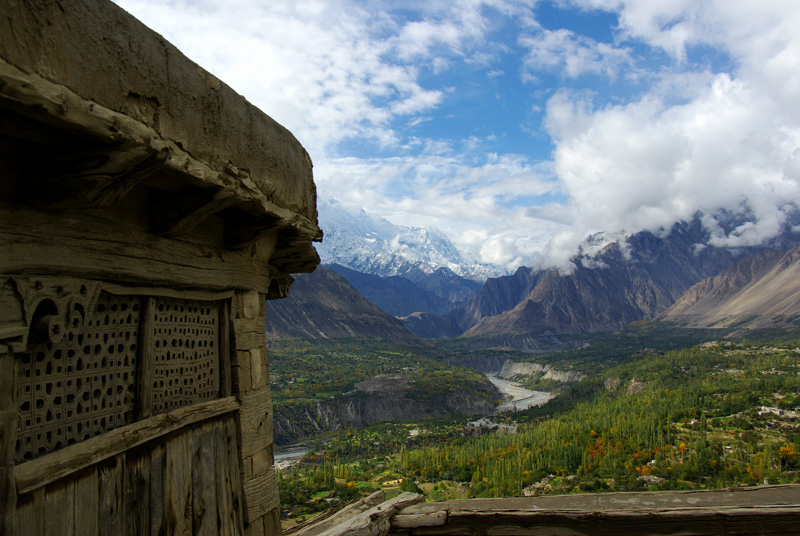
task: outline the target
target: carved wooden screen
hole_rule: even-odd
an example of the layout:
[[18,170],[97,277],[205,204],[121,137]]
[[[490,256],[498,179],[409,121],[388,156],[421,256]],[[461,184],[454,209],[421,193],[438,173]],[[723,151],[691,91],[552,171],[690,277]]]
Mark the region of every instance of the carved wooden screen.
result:
[[60,343],[44,342],[29,345],[28,351],[21,356],[18,378],[18,413],[19,417],[16,452],[17,462],[31,459],[133,422],[135,417],[135,381],[138,350],[140,298],[135,296],[116,296],[102,292],[94,309],[83,320],[70,322]]
[[[220,344],[221,340],[220,301],[118,295],[101,292],[96,303],[84,316],[73,316],[60,342],[38,342],[29,344],[26,352],[20,355],[17,388],[18,424],[16,460],[20,463],[134,422],[138,415],[152,415],[220,397]],[[150,388],[141,389],[140,381],[149,382]]]
[[148,308],[148,325],[152,330],[151,365],[153,369],[153,398],[152,402],[153,414],[161,413],[202,401],[218,398],[220,393],[219,378],[219,335],[219,308],[217,302],[158,298]]

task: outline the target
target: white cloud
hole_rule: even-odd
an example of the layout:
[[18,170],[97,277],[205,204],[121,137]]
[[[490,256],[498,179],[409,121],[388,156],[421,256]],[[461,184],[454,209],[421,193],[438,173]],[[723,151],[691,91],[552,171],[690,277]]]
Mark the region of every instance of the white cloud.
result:
[[327,177],[319,186],[345,208],[355,211],[363,207],[399,225],[434,226],[446,233],[455,245],[468,253],[478,255],[481,261],[500,264],[512,269],[523,262],[532,263],[536,258],[535,250],[545,243],[554,226],[547,222],[532,228],[523,206],[514,206],[518,199],[559,193],[560,185],[551,179],[548,167],[530,164],[527,158],[517,155],[499,155],[485,152],[482,140],[468,139],[457,143],[438,143],[429,145],[422,154],[404,157],[384,158],[371,160],[347,158],[327,161],[317,175]]
[[[786,211],[800,200],[797,160],[800,149],[800,124],[796,104],[800,34],[789,29],[800,25],[800,10],[795,2],[792,9],[779,2],[763,2],[758,9],[747,9],[753,2],[594,2],[590,4],[621,9],[620,26],[629,36],[641,38],[685,60],[688,46],[699,43],[715,45],[739,61],[739,67],[734,73],[661,73],[662,79],[642,98],[620,105],[595,106],[587,94],[560,91],[549,100],[546,125],[556,144],[553,163],[576,215],[573,227],[578,235],[595,230],[630,231],[668,227],[677,220],[691,218],[696,211],[711,213],[721,210],[748,211],[755,220],[726,236],[719,227],[714,228],[717,245],[741,246],[755,244],[778,233],[786,218]],[[784,77],[773,76],[772,66],[779,64],[787,69]],[[759,32],[745,30],[752,23]]]
[[171,42],[291,130],[317,159],[332,153],[339,142],[349,139],[371,140],[384,145],[397,144],[399,139],[392,122],[400,117],[424,112],[437,106],[444,99],[442,89],[421,87],[418,68],[411,60],[423,55],[438,72],[447,68],[447,58],[432,53],[430,49],[435,43],[444,43],[459,54],[460,44],[479,36],[480,28],[464,22],[475,18],[474,14],[463,14],[458,25],[447,21],[435,24],[425,21],[402,24],[384,12],[369,10],[358,3],[334,0],[310,2],[210,1],[161,3],[150,0],[117,0],[120,5],[134,13],[146,23],[162,31]]
[[522,46],[528,49],[523,66],[523,76],[525,80],[536,81],[538,71],[557,71],[565,77],[574,79],[586,74],[601,75],[615,80],[622,72],[631,77],[635,74],[632,59],[628,50],[597,41],[565,29],[550,30],[542,28],[533,34],[522,36],[519,41]]

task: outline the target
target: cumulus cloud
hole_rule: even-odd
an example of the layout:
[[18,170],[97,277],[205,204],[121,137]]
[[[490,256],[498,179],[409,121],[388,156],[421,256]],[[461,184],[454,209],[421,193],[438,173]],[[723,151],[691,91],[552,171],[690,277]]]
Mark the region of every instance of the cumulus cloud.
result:
[[434,44],[446,44],[454,51],[463,42],[475,36],[476,29],[463,23],[469,18],[465,12],[458,23],[399,22],[381,11],[369,10],[360,3],[334,0],[301,2],[263,2],[252,0],[229,2],[202,0],[195,2],[155,2],[151,0],[118,0],[118,4],[160,31],[183,51],[293,131],[315,157],[326,158],[342,140],[361,139],[387,146],[400,142],[392,122],[399,117],[423,113],[439,104],[444,96],[441,89],[423,87],[419,81],[419,67],[411,61],[424,54],[435,69],[445,69],[447,58],[428,53]]
[[[715,232],[715,244],[732,246],[753,245],[777,234],[800,198],[796,156],[800,147],[800,124],[791,102],[800,97],[794,78],[800,57],[796,50],[799,39],[783,18],[800,22],[800,9],[776,2],[749,9],[753,2],[673,2],[583,2],[620,11],[621,30],[684,59],[689,45],[701,43],[719,46],[739,62],[733,73],[662,73],[663,80],[641,98],[624,104],[595,106],[588,95],[561,90],[548,101],[546,125],[555,142],[554,165],[576,215],[574,226],[579,234],[593,230],[630,231],[668,227],[677,220],[691,218],[698,210],[711,215],[721,210],[748,212],[754,220],[726,234],[706,218],[707,227]],[[782,81],[771,75],[771,67],[775,62],[793,66]],[[667,89],[682,87],[680,102]],[[746,30],[753,24],[759,31]]]

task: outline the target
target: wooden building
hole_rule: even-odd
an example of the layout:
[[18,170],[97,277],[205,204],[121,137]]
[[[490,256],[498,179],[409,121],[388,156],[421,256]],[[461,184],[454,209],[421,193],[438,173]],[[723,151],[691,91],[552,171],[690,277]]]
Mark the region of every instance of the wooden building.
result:
[[277,487],[273,463],[268,359],[264,335],[264,300],[285,297],[293,273],[313,271],[319,260],[311,242],[321,240],[310,158],[292,134],[108,0],[0,0],[0,533],[23,535],[273,534],[280,532]]

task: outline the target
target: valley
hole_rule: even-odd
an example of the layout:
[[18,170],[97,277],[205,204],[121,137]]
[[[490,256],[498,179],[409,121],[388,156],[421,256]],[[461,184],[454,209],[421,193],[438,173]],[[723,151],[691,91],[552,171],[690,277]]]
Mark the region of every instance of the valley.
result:
[[[518,269],[512,274],[489,277],[481,286],[454,271],[454,260],[405,248],[417,257],[390,258],[379,253],[367,274],[338,263],[298,278],[288,299],[266,305],[281,500],[286,526],[375,490],[423,492],[430,500],[590,492],[701,489],[800,481],[800,301],[795,276],[800,268],[796,228],[768,245],[729,249],[714,246],[699,219],[675,225],[668,233],[643,232],[595,247],[573,259],[573,271]],[[404,240],[431,245],[433,236],[405,230]]]
[[[307,453],[297,464],[281,471],[280,484],[288,524],[367,492],[382,489],[390,494],[406,490],[421,490],[433,500],[472,497],[495,497],[575,492],[703,489],[769,483],[800,482],[800,337],[800,333],[766,333],[751,340],[719,341],[676,347],[665,342],[684,339],[671,329],[648,326],[615,335],[621,349],[637,336],[641,347],[596,364],[599,349],[592,346],[530,357],[539,361],[557,362],[560,353],[565,367],[583,366],[589,373],[578,381],[561,384],[550,402],[482,419],[454,414],[374,423],[325,434],[306,443]],[[607,340],[603,354],[616,344]]]

